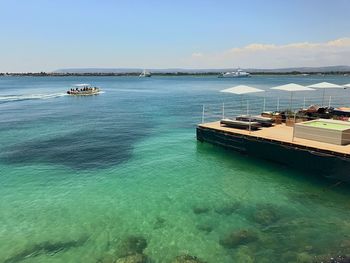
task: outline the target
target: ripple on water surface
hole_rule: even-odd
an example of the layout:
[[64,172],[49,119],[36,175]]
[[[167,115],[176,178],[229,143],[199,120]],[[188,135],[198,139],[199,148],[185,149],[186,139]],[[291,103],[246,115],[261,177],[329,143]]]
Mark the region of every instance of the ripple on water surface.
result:
[[[340,251],[348,253],[349,245],[347,237],[350,232],[350,226],[347,222],[347,205],[335,203],[345,195],[329,189],[324,189],[308,180],[299,181],[292,178],[299,175],[285,170],[281,167],[227,152],[205,144],[196,144],[190,132],[149,138],[136,145],[133,158],[124,164],[95,172],[87,177],[81,176],[63,180],[47,180],[55,177],[55,172],[48,170],[28,184],[14,187],[20,192],[14,196],[9,189],[2,191],[4,204],[0,218],[3,223],[0,259],[10,262],[78,262],[105,262],[119,258],[146,257],[154,262],[175,262],[184,258],[206,262],[291,262],[310,259],[317,255],[330,254]],[[61,169],[58,174],[65,173]],[[328,198],[323,198],[326,193]]]
[[[316,179],[280,166],[226,151],[210,145],[196,142],[193,116],[186,116],[191,105],[198,107],[198,96],[210,100],[212,96],[203,94],[202,87],[221,89],[224,84],[215,78],[199,79],[159,79],[138,82],[137,78],[96,78],[108,91],[100,97],[74,100],[64,97],[49,101],[22,101],[14,107],[7,103],[0,105],[6,112],[0,130],[0,194],[0,262],[196,262],[300,262],[327,261],[332,256],[350,254],[349,188],[342,185],[329,187],[334,183]],[[158,92],[142,92],[147,86],[149,82]],[[138,89],[131,96],[127,89]],[[123,93],[113,93],[118,86]],[[184,90],[195,86],[183,96]],[[178,105],[183,99],[188,105]],[[97,111],[88,111],[91,106]]]

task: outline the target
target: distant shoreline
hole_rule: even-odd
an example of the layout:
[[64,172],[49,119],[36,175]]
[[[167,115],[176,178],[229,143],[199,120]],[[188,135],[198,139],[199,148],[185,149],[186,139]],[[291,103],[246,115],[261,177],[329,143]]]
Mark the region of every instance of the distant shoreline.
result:
[[[19,73],[11,73],[0,73],[0,77],[5,76],[23,76],[46,77],[56,77],[79,76],[119,76],[117,77],[124,76],[139,76],[140,72],[124,73],[93,73],[95,72],[87,73],[67,73],[45,72],[41,72]],[[250,72],[251,76],[268,75],[275,75],[279,76],[281,75],[306,76],[311,75],[315,76],[320,75],[337,75],[350,76],[350,71],[338,71],[316,72],[308,72],[292,71],[290,72]],[[216,76],[220,74],[217,72],[200,72],[196,73],[190,72],[192,73],[184,72],[172,72],[170,73],[152,73],[152,76]]]

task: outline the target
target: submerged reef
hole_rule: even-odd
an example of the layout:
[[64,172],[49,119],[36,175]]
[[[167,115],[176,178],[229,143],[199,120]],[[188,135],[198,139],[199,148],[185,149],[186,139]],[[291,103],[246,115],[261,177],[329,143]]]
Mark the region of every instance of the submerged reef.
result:
[[165,226],[166,220],[163,218],[158,216],[158,218],[157,216],[154,224],[153,229],[157,229],[161,228]]
[[305,252],[300,252],[302,253],[298,253],[296,256],[296,261],[299,263],[306,263],[313,262],[313,258],[309,253]]
[[149,258],[146,255],[142,254],[133,254],[135,255],[130,255],[120,258],[115,261],[115,263],[149,263],[151,262]]
[[350,257],[348,256],[342,255],[334,256],[324,255],[322,256],[316,256],[312,262],[313,263],[350,263]]
[[186,255],[180,255],[182,256],[178,256],[171,262],[174,263],[205,263],[207,262],[203,261],[197,257],[196,256]]
[[148,256],[145,256],[147,255],[136,253],[138,254],[129,255],[121,257],[118,258],[110,254],[106,255],[102,258],[97,261],[97,263],[151,263],[151,261]]
[[234,231],[225,237],[221,239],[220,240],[219,242],[223,247],[228,248],[235,248],[240,245],[248,244],[248,243],[256,241],[259,239],[258,235],[255,231],[248,229],[244,229],[242,230]]
[[119,241],[119,244],[117,245],[116,250],[112,250],[96,262],[100,263],[147,263],[151,262],[149,257],[143,253],[147,246],[147,240],[143,236],[135,235],[131,235]]
[[215,211],[216,213],[224,215],[230,215],[234,213],[234,212],[240,208],[241,204],[238,202],[232,202],[234,203],[223,204],[225,205],[216,208]]
[[193,206],[192,209],[195,214],[199,214],[208,213],[210,210],[210,208],[206,206],[202,206],[196,205],[198,206]]
[[277,222],[281,217],[278,208],[272,205],[268,204],[261,204],[256,206],[256,211],[253,215],[252,217],[255,222],[261,225],[266,226],[270,225]]
[[123,239],[119,247],[119,253],[121,256],[125,256],[137,254],[142,254],[144,250],[147,246],[147,240],[142,236],[137,236],[131,235],[133,236],[128,236],[127,238]]
[[248,247],[243,245],[238,248],[237,248],[234,259],[235,259],[234,262],[255,263],[253,262],[256,262],[253,251]]
[[208,233],[212,231],[213,230],[213,226],[211,224],[207,223],[201,223],[197,225],[196,224],[197,229],[204,232]]
[[26,259],[36,257],[42,255],[46,255],[51,256],[74,247],[78,247],[81,246],[87,241],[88,237],[82,237],[81,239],[75,240],[66,241],[54,242],[49,241],[37,244],[27,248],[20,252],[10,257],[3,262],[6,263],[13,263],[20,262]]

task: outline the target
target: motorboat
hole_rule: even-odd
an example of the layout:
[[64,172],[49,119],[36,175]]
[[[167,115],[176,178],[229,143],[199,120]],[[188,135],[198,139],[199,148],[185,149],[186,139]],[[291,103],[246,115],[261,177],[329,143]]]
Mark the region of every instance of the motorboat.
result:
[[143,72],[138,76],[141,77],[151,77],[152,76],[150,72],[149,72],[144,69]]
[[218,77],[221,78],[235,78],[250,77],[250,73],[246,72],[239,68],[237,70],[230,72],[221,73]]
[[100,88],[93,86],[89,84],[75,84],[71,89],[67,91],[67,94],[77,96],[81,96],[96,95],[100,93]]

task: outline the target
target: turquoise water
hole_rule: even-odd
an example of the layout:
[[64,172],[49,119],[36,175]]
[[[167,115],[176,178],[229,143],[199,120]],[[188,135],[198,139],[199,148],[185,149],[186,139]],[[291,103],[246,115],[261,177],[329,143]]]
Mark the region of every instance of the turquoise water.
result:
[[[292,82],[308,84],[319,80],[305,77],[255,77],[245,80],[226,80],[209,77],[154,77],[147,79],[132,77],[87,77],[31,78],[1,77],[0,82],[0,194],[0,262],[111,262],[124,254],[121,244],[131,236],[142,236],[148,243],[142,252],[155,262],[172,262],[177,255],[190,254],[208,262],[306,262],[320,255],[333,256],[350,253],[349,187],[295,171],[283,166],[247,157],[195,141],[195,126],[201,119],[201,104],[240,99],[217,92],[221,89],[243,82],[265,87]],[[64,96],[64,92],[72,83],[91,83],[102,87],[105,93],[98,96],[80,98]],[[246,229],[253,237],[229,242],[228,235]],[[350,82],[346,77],[328,77],[324,80],[342,84]],[[336,91],[343,95],[348,91]]]

